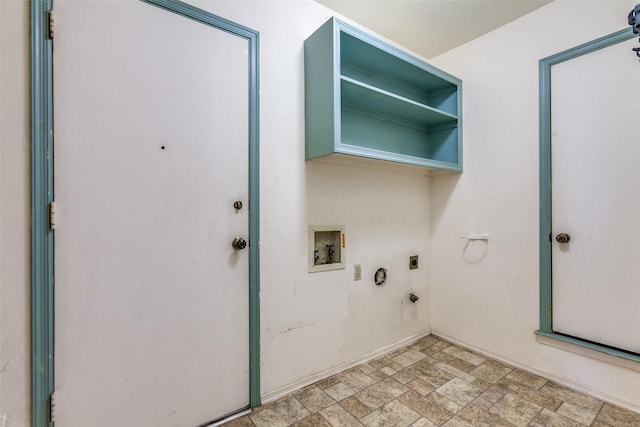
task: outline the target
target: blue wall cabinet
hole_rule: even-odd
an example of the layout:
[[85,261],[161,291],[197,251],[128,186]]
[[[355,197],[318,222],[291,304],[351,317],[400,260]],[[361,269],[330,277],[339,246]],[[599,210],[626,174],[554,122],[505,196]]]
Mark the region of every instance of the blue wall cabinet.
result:
[[435,170],[462,172],[461,104],[461,81],[454,77],[395,47],[335,18],[331,18],[305,41],[305,84],[306,160],[332,155],[351,155],[425,167]]

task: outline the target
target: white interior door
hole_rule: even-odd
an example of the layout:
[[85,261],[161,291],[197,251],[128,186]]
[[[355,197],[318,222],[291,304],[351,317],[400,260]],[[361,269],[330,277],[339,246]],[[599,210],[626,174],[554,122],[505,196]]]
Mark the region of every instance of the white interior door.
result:
[[[636,107],[640,99],[640,63],[631,48],[637,46],[637,39],[632,39],[556,65],[552,66],[552,227],[553,231],[552,266],[553,331],[630,351],[640,353],[640,121]],[[559,233],[567,233],[571,238],[565,245],[554,240]]]
[[[56,424],[63,426],[196,426],[249,405],[248,251],[231,248],[235,236],[248,237],[248,40],[140,1],[55,1],[56,37],[54,44],[55,192],[58,214],[55,242],[55,352]],[[234,201],[242,201],[243,209],[234,208]]]

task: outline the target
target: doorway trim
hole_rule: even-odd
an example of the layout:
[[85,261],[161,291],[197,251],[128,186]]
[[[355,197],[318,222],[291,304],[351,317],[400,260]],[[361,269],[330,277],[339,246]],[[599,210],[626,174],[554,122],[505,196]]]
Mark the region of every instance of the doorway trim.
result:
[[[50,224],[50,207],[54,199],[53,160],[53,43],[50,37],[50,16],[54,0],[31,0],[30,8],[31,88],[31,322],[31,403],[32,427],[51,426],[51,398],[54,388],[54,233]],[[178,0],[140,0],[155,6],[246,39],[249,44],[249,106],[248,110],[249,124],[249,244],[249,402],[251,407],[260,406],[260,314],[259,291],[260,286],[259,245],[260,240],[259,217],[260,202],[259,179],[259,33],[253,30]]]
[[539,328],[535,333],[542,336],[588,349],[634,361],[640,362],[640,357],[636,354],[598,343],[554,332],[552,318],[552,223],[551,219],[552,207],[552,189],[551,150],[552,146],[551,99],[551,67],[555,65],[633,38],[637,37],[629,27],[619,31],[544,58],[539,61],[539,136],[540,180],[539,184],[540,222],[539,250],[540,260],[540,288],[539,295],[540,313]]

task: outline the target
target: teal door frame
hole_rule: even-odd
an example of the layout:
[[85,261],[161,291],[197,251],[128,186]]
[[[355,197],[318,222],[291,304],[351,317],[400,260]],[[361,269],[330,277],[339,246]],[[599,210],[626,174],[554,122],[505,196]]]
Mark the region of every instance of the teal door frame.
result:
[[[50,226],[49,208],[54,199],[53,165],[53,45],[50,35],[49,15],[53,7],[53,0],[31,0],[30,25],[31,47],[31,288],[31,343],[32,427],[51,426],[50,401],[54,388],[54,233]],[[260,406],[260,358],[259,263],[259,98],[259,36],[258,32],[177,0],[140,0],[174,13],[246,39],[249,44],[249,207],[249,353],[249,399],[251,407]]]
[[[552,135],[551,110],[551,67],[555,65],[633,38],[637,37],[629,27],[616,32],[539,60],[539,122],[540,144],[539,148],[540,162],[540,248],[540,325],[536,334],[548,337],[615,356],[640,362],[640,356],[636,354],[601,344],[558,333],[553,331],[552,300],[552,287],[553,283],[552,270],[552,173],[551,161]],[[630,49],[629,55],[635,55]]]

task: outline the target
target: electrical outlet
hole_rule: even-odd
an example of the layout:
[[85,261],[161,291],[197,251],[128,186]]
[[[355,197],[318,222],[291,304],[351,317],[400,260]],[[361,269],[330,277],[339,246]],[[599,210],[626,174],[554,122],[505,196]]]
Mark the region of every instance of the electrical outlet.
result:
[[357,281],[361,280],[362,271],[361,270],[361,265],[359,264],[354,264],[354,281]]
[[409,269],[417,269],[418,267],[418,255],[413,255],[415,256],[410,256],[409,261]]

